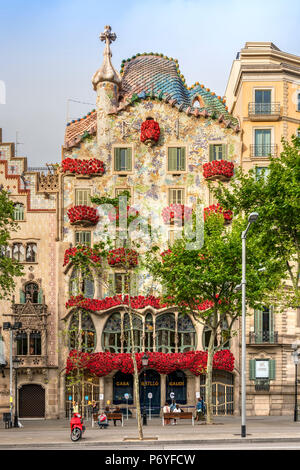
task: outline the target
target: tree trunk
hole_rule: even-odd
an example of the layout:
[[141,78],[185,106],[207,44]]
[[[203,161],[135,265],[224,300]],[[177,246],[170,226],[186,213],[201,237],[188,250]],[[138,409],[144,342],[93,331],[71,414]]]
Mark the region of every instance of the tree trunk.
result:
[[128,311],[130,324],[131,340],[131,347],[132,351],[131,353],[133,362],[134,370],[134,384],[133,382],[134,388],[134,397],[136,405],[137,413],[137,418],[139,437],[140,440],[143,440],[143,430],[141,417],[141,413],[139,395],[139,377],[136,360],[135,353],[134,335],[132,317],[131,304],[130,295],[129,298],[129,307]]

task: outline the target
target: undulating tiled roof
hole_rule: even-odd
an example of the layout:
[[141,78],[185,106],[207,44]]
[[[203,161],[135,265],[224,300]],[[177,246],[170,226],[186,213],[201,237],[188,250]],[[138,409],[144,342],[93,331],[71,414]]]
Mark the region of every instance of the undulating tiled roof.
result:
[[[239,132],[238,120],[229,114],[224,99],[197,82],[189,88],[186,85],[184,77],[180,72],[177,60],[168,58],[160,54],[151,54],[142,53],[123,61],[121,67],[122,80],[120,89],[120,93],[122,97],[117,112],[137,101],[149,98],[162,100],[173,106],[177,107],[179,111],[195,116],[212,117],[220,122],[224,122],[226,127],[231,127]],[[65,136],[65,147],[68,148],[78,144],[86,133],[92,134],[96,132],[96,112],[92,112],[91,114],[70,123],[68,123]],[[199,106],[194,106],[195,98],[199,98]]]

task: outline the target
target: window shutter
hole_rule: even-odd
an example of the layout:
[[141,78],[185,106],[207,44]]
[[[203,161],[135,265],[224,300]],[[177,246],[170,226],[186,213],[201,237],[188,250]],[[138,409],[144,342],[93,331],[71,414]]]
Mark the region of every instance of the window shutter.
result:
[[214,150],[214,146],[215,145],[211,144],[209,146],[209,161],[213,161],[215,159]]
[[186,151],[185,147],[182,147],[180,150],[180,163],[179,170],[184,171],[185,171],[186,163]]
[[227,159],[227,146],[226,144],[222,144],[222,159],[225,160]]
[[175,147],[171,147],[169,148],[168,149],[168,171],[176,171],[177,169],[177,148]]
[[127,171],[131,171],[132,169],[132,150],[130,147],[126,149],[126,169]]
[[256,376],[255,368],[256,366],[256,361],[255,359],[251,359],[250,361],[249,359],[249,380],[255,380]]
[[276,360],[274,359],[270,359],[269,362],[269,379],[271,380],[275,380],[276,376]]
[[42,304],[43,302],[43,290],[41,289],[39,289],[38,296],[38,304]]
[[138,275],[134,273],[133,272],[130,276],[130,296],[137,296],[138,294]]
[[120,171],[121,167],[121,155],[120,148],[115,148],[114,151],[114,155],[115,163],[114,161],[115,167],[115,171]]
[[24,304],[26,300],[25,297],[25,293],[21,288],[20,290],[20,303],[23,304]]
[[262,312],[259,310],[255,310],[254,315],[254,319],[255,337],[255,342],[258,343],[262,342]]
[[269,306],[269,328],[270,342],[274,342],[274,308],[273,306]]

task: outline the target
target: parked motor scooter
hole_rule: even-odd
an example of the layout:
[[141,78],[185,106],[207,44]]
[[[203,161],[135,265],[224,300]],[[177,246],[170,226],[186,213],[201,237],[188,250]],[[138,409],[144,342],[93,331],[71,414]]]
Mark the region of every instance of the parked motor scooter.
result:
[[75,442],[82,438],[82,434],[83,434],[85,430],[85,426],[83,424],[83,419],[82,419],[80,414],[78,413],[74,413],[72,418],[71,419],[70,423],[71,431],[71,440]]

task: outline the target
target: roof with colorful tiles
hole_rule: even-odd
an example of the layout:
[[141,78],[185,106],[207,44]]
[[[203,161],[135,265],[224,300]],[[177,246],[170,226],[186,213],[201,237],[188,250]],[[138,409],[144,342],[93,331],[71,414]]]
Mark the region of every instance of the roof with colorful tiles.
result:
[[[229,114],[225,101],[221,96],[218,96],[208,88],[198,82],[190,87],[187,86],[184,77],[180,72],[177,59],[169,58],[162,54],[154,53],[145,53],[141,54],[137,54],[129,59],[122,61],[120,73],[122,77],[120,88],[120,97],[119,106],[116,112],[118,112],[138,101],[146,99],[156,99],[164,101],[173,106],[177,107],[179,111],[184,112],[189,115],[196,116],[210,117],[224,123],[226,127],[232,127],[237,133],[239,130],[238,120]],[[95,134],[97,130],[96,119],[96,109],[84,116],[67,124],[65,136],[65,148],[69,148],[79,144],[84,137],[89,134]],[[199,101],[195,107],[195,101]]]

